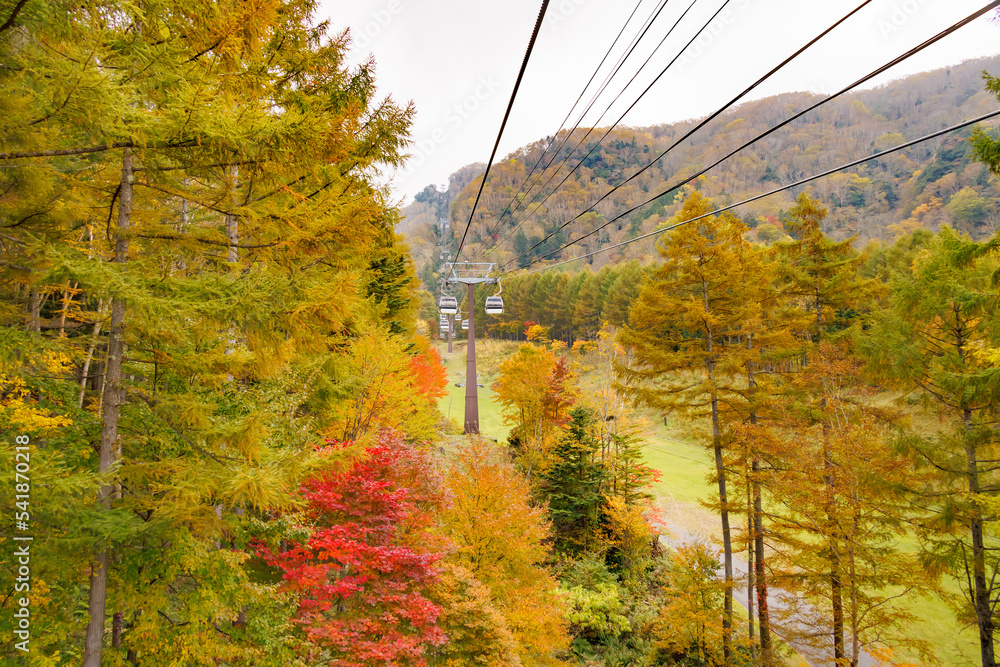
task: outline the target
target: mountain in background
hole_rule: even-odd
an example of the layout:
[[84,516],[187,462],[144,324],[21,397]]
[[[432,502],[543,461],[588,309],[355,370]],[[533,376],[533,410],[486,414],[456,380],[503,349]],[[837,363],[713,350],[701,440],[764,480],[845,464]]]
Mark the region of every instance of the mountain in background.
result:
[[[823,98],[812,93],[789,93],[749,102],[727,111],[689,137],[643,173],[576,220],[572,220],[617,185],[634,174],[698,123],[699,119],[641,128],[615,128],[597,145],[605,129],[564,130],[515,151],[492,168],[463,251],[463,261],[496,261],[507,271],[578,256],[647,233],[665,224],[679,207],[684,187],[696,188],[720,205],[728,205],[996,109],[996,99],[983,90],[982,72],[1000,73],[1000,55],[904,78],[878,87],[845,95],[809,113],[695,179],[697,173],[733,149]],[[836,238],[855,237],[860,245],[870,240],[890,240],[917,227],[935,230],[946,222],[977,239],[993,233],[1000,223],[1000,180],[971,158],[968,128],[734,209],[750,228],[751,238],[767,244],[784,236],[783,219],[799,191],[810,191],[830,208],[825,231]],[[480,162],[454,172],[445,191],[428,185],[405,210],[400,230],[407,238],[425,285],[435,291],[443,252],[455,253],[486,167]],[[585,259],[595,270],[608,264],[653,256],[655,237]],[[567,249],[559,248],[658,193],[665,194]],[[541,160],[526,188],[520,189],[533,165]]]

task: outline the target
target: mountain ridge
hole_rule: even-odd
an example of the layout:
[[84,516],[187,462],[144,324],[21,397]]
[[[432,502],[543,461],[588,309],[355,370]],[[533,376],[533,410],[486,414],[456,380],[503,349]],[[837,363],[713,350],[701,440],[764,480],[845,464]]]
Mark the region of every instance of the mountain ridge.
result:
[[[508,270],[524,268],[631,207],[676,184],[699,189],[718,204],[729,205],[771,189],[925,135],[995,109],[997,101],[982,88],[982,72],[1000,72],[1000,54],[897,79],[872,88],[853,91],[814,110],[733,156],[697,179],[691,177],[728,152],[824,97],[811,92],[792,92],[746,102],[725,111],[588,212],[578,215],[694,127],[701,119],[643,127],[577,128],[567,140],[568,129],[518,148],[493,165],[461,259],[498,262]],[[936,229],[946,222],[978,239],[992,233],[1000,223],[1000,182],[970,156],[966,129],[734,209],[749,225],[753,239],[767,244],[783,234],[782,218],[799,191],[810,191],[830,208],[825,230],[835,238],[856,237],[860,244],[872,239],[887,241],[916,228]],[[486,166],[480,163],[457,169],[444,191],[428,185],[404,211],[400,231],[408,238],[424,284],[434,290],[444,251],[454,255]],[[548,260],[561,260],[616,244],[662,226],[679,207],[679,187]],[[654,238],[588,258],[593,268],[652,255]],[[540,168],[551,161],[535,185],[518,192],[533,164],[541,158]],[[568,178],[564,160],[578,168]],[[501,215],[513,201],[512,214]]]

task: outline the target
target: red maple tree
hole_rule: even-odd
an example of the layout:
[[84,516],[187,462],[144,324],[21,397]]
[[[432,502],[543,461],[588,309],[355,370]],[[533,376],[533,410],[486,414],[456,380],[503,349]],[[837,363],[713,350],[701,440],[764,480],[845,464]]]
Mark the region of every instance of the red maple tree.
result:
[[[424,649],[447,642],[437,622],[441,609],[423,594],[437,576],[434,564],[441,556],[418,543],[432,521],[431,510],[440,506],[441,496],[426,455],[405,443],[399,433],[383,430],[377,443],[346,472],[323,474],[306,482],[300,491],[308,501],[312,527],[309,539],[277,553],[262,545],[257,549],[267,562],[281,570],[288,586],[300,593],[298,619],[311,643],[328,650],[336,667],[424,666]],[[344,443],[328,442],[330,448],[346,447]]]

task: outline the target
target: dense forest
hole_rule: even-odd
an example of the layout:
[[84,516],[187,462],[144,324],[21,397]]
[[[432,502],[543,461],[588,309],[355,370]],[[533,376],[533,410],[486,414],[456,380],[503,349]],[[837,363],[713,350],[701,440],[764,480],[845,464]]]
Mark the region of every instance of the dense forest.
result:
[[[873,656],[890,664],[996,664],[998,441],[1000,332],[996,222],[1000,144],[989,127],[963,133],[742,212],[708,216],[716,205],[833,162],[995,107],[1000,81],[978,73],[1000,61],[973,63],[857,94],[807,118],[808,131],[771,138],[737,169],[691,178],[719,149],[810,97],[795,94],[748,104],[634,186],[649,193],[679,177],[669,196],[594,242],[603,244],[668,223],[682,225],[634,252],[608,253],[588,268],[514,276],[502,283],[506,312],[480,322],[489,391],[506,428],[504,439],[463,435],[438,407],[449,389],[446,346],[432,339],[440,264],[472,202],[481,164],[457,171],[446,191],[428,187],[405,213],[394,206],[381,176],[405,163],[414,108],[378,91],[373,61],[350,66],[351,33],[318,20],[313,0],[82,2],[28,0],[6,8],[0,30],[0,418],[5,483],[0,486],[0,623],[2,664],[40,666],[625,667],[795,665],[804,660],[854,666]],[[522,229],[476,223],[470,251],[521,265],[520,253],[690,124],[615,132],[566,187],[557,190]],[[681,482],[648,462],[650,420],[670,419],[713,464],[698,471],[718,492],[705,500],[720,542],[673,540],[656,491]],[[486,215],[498,219],[532,161],[557,144],[544,140],[503,161],[486,187]],[[912,633],[920,598],[977,638],[958,652]],[[747,614],[733,604],[742,581]]]
[[[581,128],[545,138],[513,153],[493,166],[467,243],[470,256],[499,263],[507,271],[584,254],[657,229],[681,208],[680,187],[687,184],[724,206],[916,138],[993,109],[994,100],[982,86],[982,71],[1000,71],[1000,58],[990,58],[914,75],[868,90],[852,92],[819,107],[694,179],[696,175],[732,150],[823,98],[811,93],[789,93],[743,104],[726,112],[678,143],[701,119],[645,128]],[[830,208],[823,230],[837,240],[854,236],[861,245],[869,240],[888,242],[918,227],[935,231],[945,223],[978,239],[992,234],[1000,223],[1000,182],[970,153],[970,130],[914,147],[735,209],[754,239],[767,244],[782,236],[787,214],[801,190],[811,192]],[[441,262],[439,248],[456,248],[480,182],[483,165],[470,165],[455,173],[444,190],[428,185],[404,211],[403,227],[425,285],[434,291]],[[654,256],[654,244],[650,240],[588,258],[591,268]],[[668,194],[602,228],[600,232],[563,251],[558,249],[660,191]],[[669,151],[649,169],[591,208],[592,204],[665,151]]]

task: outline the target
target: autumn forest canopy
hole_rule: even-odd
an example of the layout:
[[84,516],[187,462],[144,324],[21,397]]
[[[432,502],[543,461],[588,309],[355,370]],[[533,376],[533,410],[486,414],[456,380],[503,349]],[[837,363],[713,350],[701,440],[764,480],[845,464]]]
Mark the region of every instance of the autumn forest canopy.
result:
[[[458,169],[445,190],[430,186],[401,209],[386,181],[408,159],[415,108],[377,87],[374,60],[352,65],[348,27],[319,21],[312,0],[85,2],[18,0],[0,8],[0,412],[5,482],[0,487],[0,663],[40,666],[627,667],[776,667],[795,664],[996,665],[996,607],[1000,601],[1000,257],[1000,139],[994,122],[981,123],[730,211],[717,210],[760,192],[997,109],[999,59],[967,63],[854,94],[818,109],[718,168],[698,175],[723,153],[816,100],[800,92],[743,104],[654,161],[698,122],[610,131],[600,141],[583,127],[542,139],[497,161],[483,184],[483,164]],[[482,377],[455,377],[470,342],[441,340],[437,300],[470,218],[466,257],[498,264],[504,312],[484,315],[485,285],[460,310],[475,313]],[[448,405],[467,382],[479,382],[482,414],[498,428],[464,436]],[[523,190],[533,165],[543,163],[536,192]],[[645,174],[594,204],[645,164]],[[545,267],[596,250],[585,262]]]

